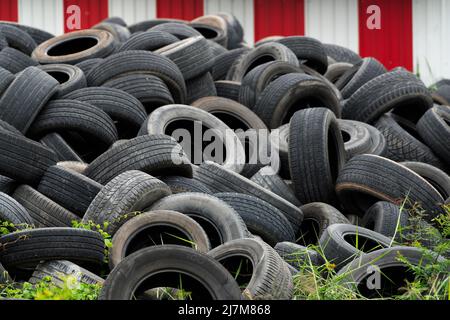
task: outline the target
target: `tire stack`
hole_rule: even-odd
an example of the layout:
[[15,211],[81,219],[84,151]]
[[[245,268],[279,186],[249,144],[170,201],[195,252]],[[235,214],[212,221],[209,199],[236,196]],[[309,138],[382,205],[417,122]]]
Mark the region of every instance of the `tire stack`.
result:
[[[405,246],[400,230],[409,226],[409,213],[401,204],[406,200],[420,204],[425,213],[422,223],[431,226],[450,196],[450,114],[448,84],[441,82],[433,93],[413,74],[401,68],[388,71],[376,58],[361,58],[351,50],[303,36],[273,37],[260,40],[253,48],[244,43],[242,26],[234,16],[223,13],[200,17],[191,22],[171,19],[150,20],[129,26],[120,18],[108,19],[90,29],[57,36],[32,28],[0,21],[0,220],[14,224],[15,231],[0,238],[0,270],[7,269],[9,277],[2,271],[0,285],[13,281],[37,283],[48,275],[59,286],[63,275],[75,275],[80,282],[103,285],[99,299],[154,299],[157,288],[169,288],[174,294],[194,299],[292,299],[295,275],[306,266],[332,265],[339,276],[370,298],[373,293],[360,286],[365,280],[359,261],[382,268],[407,267],[395,257],[401,252],[413,265],[422,262],[422,251]],[[224,154],[220,162],[197,157],[198,149],[184,145],[182,132],[195,135],[197,129],[210,131]],[[97,232],[71,226],[98,226],[112,237],[112,247],[105,251],[104,238]],[[243,137],[257,132],[256,141]],[[202,139],[200,152],[207,150]]]

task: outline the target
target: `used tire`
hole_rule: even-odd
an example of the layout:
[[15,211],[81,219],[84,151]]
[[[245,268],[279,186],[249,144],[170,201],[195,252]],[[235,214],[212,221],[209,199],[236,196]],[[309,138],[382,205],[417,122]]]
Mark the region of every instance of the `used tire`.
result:
[[284,124],[288,123],[295,112],[302,109],[322,107],[330,109],[338,117],[340,117],[340,104],[338,99],[333,90],[324,82],[318,78],[303,74],[287,74],[280,77],[268,85],[263,91],[256,104],[252,109],[266,124],[271,129],[277,128]]
[[193,179],[179,176],[166,176],[159,179],[168,185],[172,192],[172,194],[191,192],[210,194],[213,193],[205,185],[198,181]]
[[169,22],[165,23],[162,23],[154,26],[147,31],[161,31],[166,32],[175,36],[179,39],[181,40],[186,39],[192,37],[201,36],[201,34],[196,30],[190,26],[186,24],[175,22]]
[[322,256],[318,252],[297,244],[290,242],[279,242],[274,248],[275,250],[283,259],[286,262],[291,266],[299,270],[313,266],[322,266],[325,262]]
[[345,155],[344,144],[337,120],[334,115],[330,110],[322,108],[313,108],[300,111],[294,114],[291,120],[290,126],[289,143],[289,161],[291,176],[294,184],[295,194],[301,203],[320,202],[324,202],[330,204],[337,204],[337,199],[335,189],[336,180],[345,163]]
[[151,206],[150,210],[168,210],[180,212],[185,214],[192,218],[199,223],[206,232],[209,238],[212,248],[235,239],[240,239],[248,236],[248,230],[243,220],[235,210],[225,202],[216,197],[210,195],[198,193],[182,193],[163,198]]
[[19,229],[28,227],[33,225],[33,220],[27,210],[18,202],[13,198],[2,192],[0,192],[0,221],[4,222],[8,222],[12,223],[15,227]]
[[40,44],[32,53],[32,57],[41,64],[53,64],[57,63],[76,64],[85,60],[95,58],[103,58],[112,54],[116,47],[114,36],[109,32],[101,30],[88,29],[86,30],[76,31],[52,38]]
[[175,211],[161,210],[147,212],[133,218],[120,227],[112,239],[112,246],[109,257],[109,266],[112,271],[126,256],[150,246],[159,245],[171,245],[169,244],[191,247],[199,252],[207,253],[210,249],[210,243],[207,235],[200,225],[194,220],[186,215]]
[[89,206],[82,220],[87,223],[91,221],[102,226],[105,225],[106,230],[110,235],[114,235],[121,226],[135,214],[149,207],[158,200],[171,194],[169,187],[159,180],[143,172],[134,170],[124,172],[113,179],[101,189]]
[[447,106],[436,106],[426,112],[417,124],[417,129],[420,135],[435,153],[448,165],[450,165],[450,147],[448,143],[450,140],[450,108]]
[[217,92],[214,81],[210,73],[208,72],[187,81],[186,80],[187,98],[187,104],[191,104],[195,101],[204,97],[213,97],[217,96]]
[[59,205],[55,202],[27,185],[22,185],[16,189],[12,197],[20,203],[26,209],[33,220],[33,225],[38,228],[53,227],[72,227],[72,222],[81,220],[78,216]]
[[[247,284],[242,296],[252,300],[257,299],[286,300],[291,299],[293,294],[293,281],[288,267],[274,249],[262,241],[251,239],[240,239],[231,241],[216,248],[209,252],[208,255],[218,261],[233,275],[237,278],[238,283]],[[245,262],[250,260],[250,264]],[[240,271],[245,275],[240,275]]]
[[181,148],[173,138],[163,135],[145,135],[130,140],[117,147],[110,149],[91,162],[84,172],[86,176],[102,184],[106,184],[115,177],[124,172],[130,170],[138,170],[149,173],[155,176],[164,175],[169,172],[172,175],[179,175],[187,177],[192,177],[192,166],[186,155],[180,152]]
[[250,50],[246,48],[239,48],[228,51],[216,56],[214,64],[211,72],[214,80],[225,80],[227,73],[234,63],[237,60],[243,55]]
[[163,47],[174,43],[180,40],[175,36],[166,32],[160,31],[147,31],[139,33],[133,35],[125,42],[121,46],[117,51],[118,52],[134,50],[138,50],[153,51],[157,50]]
[[328,56],[332,58],[337,62],[344,62],[348,63],[355,64],[361,61],[361,58],[358,54],[351,50],[347,48],[338,45],[332,44],[324,44],[325,51],[327,55]]
[[282,198],[266,189],[232,171],[226,169],[219,165],[212,162],[205,162],[195,172],[195,178],[206,185],[211,191],[216,193],[229,192],[241,193],[251,195],[263,199],[281,211],[285,217],[289,220],[295,230],[299,227],[303,219],[303,213],[298,208]]
[[63,137],[57,133],[51,133],[46,135],[40,139],[41,144],[42,144],[55,152],[59,161],[82,161],[82,160],[75,150],[73,150],[71,146],[67,143]]
[[7,47],[0,51],[0,67],[2,67],[14,74],[19,72],[29,67],[38,65],[38,63],[32,59],[27,55],[13,48]]
[[132,300],[140,297],[150,289],[161,287],[178,288],[181,280],[184,289],[191,292],[190,298],[196,300],[240,300],[240,290],[236,282],[227,270],[212,258],[190,248],[168,245],[166,246],[155,246],[138,251],[125,258],[110,274],[104,284],[99,299],[103,300]]
[[102,185],[75,171],[58,166],[52,166],[45,173],[40,182],[37,190],[65,208],[71,211],[81,217],[83,217],[87,209],[93,200],[103,187]]
[[[185,122],[189,122],[195,127],[196,123],[201,122],[201,128],[205,127],[213,133],[214,138],[223,143],[226,154],[226,158],[217,161],[223,161],[223,166],[236,172],[241,172],[245,161],[245,154],[244,149],[239,139],[234,132],[232,132],[228,126],[216,117],[203,110],[189,106],[183,105],[168,105],[159,108],[150,114],[149,118],[144,123],[140,132],[141,135],[163,134],[172,135],[176,129],[189,129],[189,125]],[[191,147],[194,147],[194,153],[197,146],[194,144],[198,141],[192,141],[195,136],[191,134]],[[192,162],[197,161],[191,152]],[[202,128],[202,135],[204,134]]]
[[379,201],[387,201],[395,204],[403,201],[406,196],[411,203],[420,203],[427,214],[427,219],[431,220],[441,211],[440,206],[443,202],[443,198],[435,188],[424,179],[409,169],[391,160],[379,156],[371,155],[359,155],[349,160],[339,175],[336,185],[336,191],[342,204],[349,213],[358,215],[362,215],[375,203]]
[[91,70],[87,76],[89,86],[100,86],[107,82],[121,76],[132,74],[145,74],[157,76],[167,85],[176,103],[183,103],[186,99],[186,89],[183,76],[176,64],[166,57],[151,52],[135,50],[131,51],[117,53],[110,56]]
[[309,203],[300,207],[304,215],[304,219],[299,230],[296,230],[297,234],[297,242],[305,245],[306,246],[313,244],[314,245],[318,243],[322,235],[329,226],[333,224],[350,224],[347,218],[337,209],[325,203],[313,202],[314,203]]
[[324,77],[328,79],[331,83],[336,84],[339,80],[347,71],[353,67],[353,64],[348,63],[344,62],[335,62],[337,63],[330,64],[328,67],[327,71],[324,75]]
[[68,260],[82,265],[97,266],[103,262],[104,254],[104,241],[100,234],[90,230],[67,228],[43,228],[38,229],[23,231],[7,235],[0,238],[0,243],[9,245],[3,245],[3,249],[0,253],[0,259],[6,268],[17,267],[26,269],[35,267],[40,261],[51,260]]
[[388,237],[392,238],[396,235],[395,239],[399,239],[403,229],[408,226],[408,220],[409,216],[408,212],[404,209],[401,210],[398,206],[389,202],[381,201],[376,203],[368,209],[363,218],[361,224],[363,227],[374,231],[384,235]]
[[0,119],[4,120],[18,129],[23,133],[26,133],[28,129],[38,115],[40,111],[57,90],[59,82],[45,72],[35,67],[29,67],[17,75],[15,79],[4,93],[0,100]]
[[352,260],[358,258],[358,256],[378,250],[390,247],[391,243],[391,239],[383,235],[367,229],[347,224],[333,224],[327,228],[320,239],[319,243],[327,260],[336,265],[336,270],[340,269]]
[[295,242],[295,233],[286,217],[276,208],[261,199],[248,195],[236,193],[218,193],[213,196],[215,196],[229,204],[243,219],[248,229],[251,233],[260,237],[267,243],[273,247],[279,242],[286,241]]
[[0,26],[0,34],[4,36],[8,44],[8,46],[16,49],[29,56],[30,56],[33,51],[37,45],[33,38],[26,32],[12,25],[2,24]]
[[85,75],[86,76],[93,68],[104,60],[103,58],[91,58],[93,59],[88,59],[83,61],[76,64],[74,65],[76,66],[82,70]]
[[241,86],[240,82],[224,80],[218,80],[220,81],[215,81],[215,85],[218,97],[221,97],[233,100],[237,102],[239,102],[239,94]]
[[58,81],[59,85],[55,94],[52,98],[56,98],[61,97],[73,91],[83,88],[87,86],[87,82],[84,74],[82,70],[75,66],[63,64],[49,64],[47,65],[39,66],[39,68],[47,73]]

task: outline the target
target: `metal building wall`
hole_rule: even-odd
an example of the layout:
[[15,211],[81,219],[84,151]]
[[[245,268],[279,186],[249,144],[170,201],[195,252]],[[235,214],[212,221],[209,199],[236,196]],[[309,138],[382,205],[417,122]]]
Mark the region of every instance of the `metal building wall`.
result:
[[1,0],[0,3],[0,20],[3,20],[16,22],[18,19],[18,5],[17,0]]
[[[64,0],[64,22],[68,16],[66,9],[72,5],[78,5],[81,9],[81,29],[89,28],[109,16],[108,7],[108,0]],[[64,28],[66,32],[70,31],[65,24]]]
[[430,85],[443,77],[450,78],[450,0],[413,0],[413,24],[414,46],[413,50],[414,62],[414,66],[417,73],[419,73],[421,78],[426,84]]
[[242,25],[244,29],[245,33],[245,39],[248,44],[253,45],[254,41],[254,9],[253,0],[205,0],[205,14],[211,14],[221,12],[227,12],[235,15]]
[[306,20],[305,31],[306,35],[316,38],[325,43],[332,43],[344,46],[358,52],[359,48],[358,29],[358,0],[306,0],[305,5],[305,16]]
[[63,2],[60,0],[19,0],[19,22],[22,24],[33,26],[47,31],[58,36],[64,32],[64,24],[62,23],[64,18],[63,12]]
[[118,16],[123,18],[129,25],[142,21],[156,18],[156,0],[109,0],[109,16]]
[[186,20],[191,20],[204,14],[204,0],[157,0],[157,18],[174,18]]

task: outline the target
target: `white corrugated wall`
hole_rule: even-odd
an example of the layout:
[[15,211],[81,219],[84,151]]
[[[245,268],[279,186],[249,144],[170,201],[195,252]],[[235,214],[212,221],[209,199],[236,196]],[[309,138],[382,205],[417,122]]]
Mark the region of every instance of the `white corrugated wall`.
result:
[[253,0],[205,0],[204,8],[205,14],[209,14],[221,12],[228,12],[234,14],[241,23],[244,29],[245,35],[245,39],[248,44],[253,45],[254,41],[254,11]]
[[325,43],[332,43],[344,46],[358,52],[359,48],[358,25],[358,0],[305,0],[305,31],[306,35],[316,38]]
[[63,0],[19,0],[19,7],[18,11],[19,19],[19,23],[36,27],[47,31],[53,34],[58,35],[64,33],[63,16]]
[[118,16],[123,18],[129,25],[146,20],[152,19],[156,18],[156,0],[109,0],[109,16]]
[[422,80],[429,85],[442,78],[450,78],[450,0],[413,0],[413,47],[414,65]]

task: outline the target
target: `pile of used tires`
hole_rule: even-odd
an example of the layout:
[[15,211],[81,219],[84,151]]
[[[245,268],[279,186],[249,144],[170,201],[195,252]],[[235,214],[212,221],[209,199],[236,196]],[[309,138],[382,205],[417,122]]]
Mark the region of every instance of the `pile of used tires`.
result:
[[[431,226],[450,196],[450,83],[441,80],[432,92],[415,75],[402,68],[389,71],[374,58],[361,58],[351,50],[302,36],[264,38],[251,48],[243,40],[243,28],[231,14],[216,14],[188,21],[154,19],[129,26],[120,18],[111,18],[89,29],[55,37],[43,31],[16,24],[0,22],[0,218],[18,229],[0,238],[0,269],[9,271],[0,277],[0,282],[37,282],[48,276],[58,285],[63,275],[75,274],[81,282],[102,284],[101,299],[155,299],[154,288],[186,289],[193,299],[292,299],[293,279],[306,258],[310,265],[332,264],[338,274],[346,273],[344,281],[355,283],[363,293],[367,263],[381,268],[408,268],[397,259],[400,252],[414,265],[423,262],[423,251],[402,245],[399,229],[409,225],[408,211],[399,207],[403,203],[419,204],[425,213],[422,222]],[[261,149],[232,133],[219,141],[224,150],[223,162],[193,161],[195,150],[182,149],[177,130],[191,131],[200,122],[200,129],[222,133],[234,130],[263,132],[265,143]],[[112,247],[105,251],[104,237],[94,229],[72,228],[76,225],[97,225],[112,237]],[[271,162],[249,161],[251,150],[270,152]],[[323,252],[313,251],[308,245],[320,247]],[[394,274],[402,279],[402,272]]]

